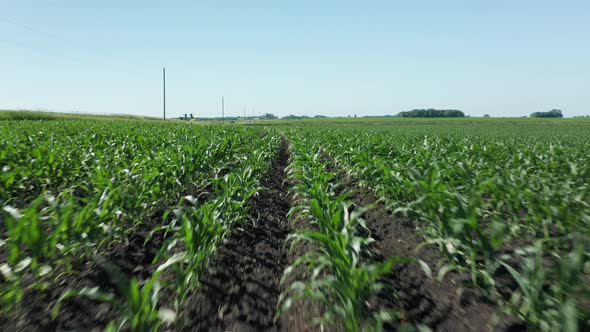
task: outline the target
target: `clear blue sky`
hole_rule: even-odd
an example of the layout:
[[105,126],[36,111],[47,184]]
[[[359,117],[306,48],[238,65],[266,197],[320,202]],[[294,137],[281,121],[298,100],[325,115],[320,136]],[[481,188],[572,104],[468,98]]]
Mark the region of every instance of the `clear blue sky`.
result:
[[536,111],[562,108],[567,116],[590,114],[590,1],[521,0],[499,1],[306,1],[58,1],[0,0],[0,108],[18,108],[99,113],[125,113],[157,116],[161,114],[161,69],[167,66],[168,114],[193,113],[198,116],[217,116],[220,112],[220,98],[226,96],[226,115],[239,115],[246,104],[248,114],[266,112],[282,116],[290,114],[359,115],[383,115],[416,108],[458,108],[471,115],[520,116]]

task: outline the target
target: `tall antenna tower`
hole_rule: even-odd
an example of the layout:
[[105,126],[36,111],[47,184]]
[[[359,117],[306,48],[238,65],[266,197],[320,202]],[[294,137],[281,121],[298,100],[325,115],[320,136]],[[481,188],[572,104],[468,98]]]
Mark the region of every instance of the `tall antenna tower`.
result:
[[224,96],[222,96],[222,121],[224,121]]

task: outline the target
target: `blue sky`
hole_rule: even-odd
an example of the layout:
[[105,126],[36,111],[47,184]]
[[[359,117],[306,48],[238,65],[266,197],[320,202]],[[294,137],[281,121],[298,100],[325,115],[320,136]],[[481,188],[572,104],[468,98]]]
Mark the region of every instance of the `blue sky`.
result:
[[471,115],[519,116],[560,107],[567,116],[590,114],[590,1],[476,1],[232,1],[58,1],[0,0],[0,108],[39,109],[96,113],[124,113],[157,116],[161,114],[161,69],[167,66],[167,109],[169,115],[192,113],[198,116],[219,116],[221,95],[226,97],[226,115],[241,115],[245,104],[248,114],[269,112],[281,116],[290,114],[359,115],[383,115],[416,108],[458,108]]

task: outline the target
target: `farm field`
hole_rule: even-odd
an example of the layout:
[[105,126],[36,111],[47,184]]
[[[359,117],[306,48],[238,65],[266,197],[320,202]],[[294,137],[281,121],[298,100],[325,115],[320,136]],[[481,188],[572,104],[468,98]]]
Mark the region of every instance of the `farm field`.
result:
[[399,330],[440,331],[582,331],[590,328],[590,121],[583,119],[327,119],[223,125],[116,119],[58,119],[50,121],[0,120],[0,331],[120,330],[131,331],[305,331],[312,330],[343,331]]

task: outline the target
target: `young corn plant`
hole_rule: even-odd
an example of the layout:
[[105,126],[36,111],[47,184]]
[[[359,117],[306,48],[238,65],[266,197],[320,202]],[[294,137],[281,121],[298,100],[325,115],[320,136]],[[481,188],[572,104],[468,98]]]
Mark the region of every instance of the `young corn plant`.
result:
[[[0,287],[0,301],[2,305],[2,312],[11,311],[21,301],[26,287],[42,289],[46,286],[46,280],[48,276],[54,269],[53,262],[59,252],[60,245],[61,231],[55,224],[61,220],[52,213],[56,205],[54,196],[39,196],[28,208],[20,210],[10,206],[4,206],[0,212],[0,217],[4,222],[4,227],[6,231],[6,237],[0,240],[0,250],[4,253],[7,261],[0,263],[0,275],[3,281]],[[25,275],[30,275],[31,272],[35,280],[24,282]],[[50,206],[42,208],[42,204]]]
[[353,207],[346,199],[349,193],[345,192],[335,196],[333,189],[334,173],[324,171],[326,164],[321,162],[319,153],[312,155],[305,151],[302,144],[295,143],[292,162],[288,169],[288,173],[297,183],[294,189],[300,197],[302,205],[293,208],[289,213],[292,217],[308,218],[317,226],[317,230],[305,229],[295,232],[288,237],[292,249],[299,243],[303,241],[316,244],[318,249],[304,254],[285,270],[282,283],[300,266],[306,266],[310,274],[307,281],[294,281],[281,296],[277,315],[281,315],[291,307],[293,303],[303,299],[309,299],[321,302],[326,310],[322,316],[315,319],[315,324],[339,324],[348,331],[373,330],[380,330],[384,322],[393,319],[397,312],[384,310],[371,313],[365,305],[370,296],[381,290],[383,286],[379,281],[380,277],[391,271],[394,259],[381,263],[369,264],[361,262],[360,257],[372,239],[359,233],[360,228],[367,232],[366,225],[360,217],[367,209]]
[[[257,128],[224,128],[216,126],[199,127],[144,123],[76,121],[67,122],[56,121],[41,123],[14,122],[9,126],[0,123],[0,258],[0,296],[2,316],[20,302],[25,292],[33,289],[42,291],[65,275],[79,272],[71,270],[75,262],[83,262],[116,243],[122,243],[145,222],[149,222],[178,201],[178,197],[200,186],[220,169],[227,170],[227,165],[236,165],[236,169],[246,162],[259,163],[266,167],[278,142],[278,135],[262,135],[264,130]],[[223,204],[233,206],[225,211],[228,220],[252,194],[235,190]],[[240,181],[231,176],[220,188],[220,193]],[[259,177],[261,172],[258,168],[251,177]]]
[[255,150],[243,163],[238,169],[223,176],[214,178],[212,182],[214,189],[213,197],[208,201],[201,203],[191,196],[185,196],[180,203],[178,208],[174,210],[175,218],[169,225],[158,227],[154,231],[163,230],[171,236],[154,261],[175,255],[182,257],[178,263],[172,266],[175,282],[172,286],[175,292],[174,308],[178,311],[192,291],[199,287],[200,276],[208,265],[218,246],[231,231],[231,225],[247,216],[246,204],[260,189],[258,185],[261,176],[268,166],[268,162],[272,157],[271,152],[275,145],[269,145],[263,150]]
[[57,250],[51,238],[57,235],[54,233],[46,234],[46,230],[47,226],[44,222],[46,218],[40,210],[40,205],[46,201],[46,197],[38,197],[28,209],[24,210],[24,214],[20,211],[10,206],[3,207],[3,216],[7,234],[7,239],[3,245],[4,249],[7,253],[7,264],[13,268],[20,262],[25,259],[30,260],[31,270],[36,271],[38,267],[39,261],[45,258],[51,258]]
[[564,257],[554,254],[552,258],[556,263],[552,268],[543,256],[544,248],[543,241],[539,241],[534,248],[532,256],[526,257],[518,270],[505,263],[500,263],[506,268],[518,285],[517,290],[510,300],[510,305],[513,311],[535,327],[542,331],[576,331],[583,330],[589,327],[588,319],[590,312],[579,304],[590,301],[590,288],[586,282],[586,275],[590,262],[590,253],[588,249],[588,239],[584,236],[577,236],[573,250]]
[[[542,239],[544,251],[565,257],[562,253],[571,251],[571,242],[563,239],[574,233],[588,234],[590,224],[589,183],[590,179],[589,162],[590,134],[574,128],[559,128],[509,127],[445,126],[439,124],[435,126],[394,127],[384,130],[365,130],[299,129],[290,133],[314,149],[321,147],[362,186],[378,195],[393,212],[408,216],[416,221],[416,226],[425,237],[425,243],[435,244],[449,260],[442,272],[451,269],[470,272],[472,284],[483,287],[494,300],[505,301],[495,292],[497,271],[503,256],[512,256],[523,248],[514,248],[515,244],[526,244]],[[545,320],[556,329],[569,330],[563,319],[544,314]],[[559,284],[560,274],[544,266],[546,284]],[[540,302],[553,303],[551,292],[536,292]],[[532,326],[540,326],[536,315],[521,315]],[[576,278],[571,282],[578,287],[587,282],[586,278]],[[578,306],[578,316],[586,317],[579,308],[588,307],[584,302]],[[535,284],[532,272],[529,279]],[[515,269],[520,274],[524,269]]]
[[[335,228],[329,232],[315,231],[307,229],[301,230],[289,236],[292,248],[303,240],[319,245],[319,250],[306,253],[295,261],[284,273],[282,282],[300,265],[305,265],[311,273],[308,282],[294,282],[281,299],[283,303],[278,313],[283,314],[294,302],[307,298],[319,301],[324,304],[327,312],[315,322],[319,324],[332,324],[336,318],[348,331],[371,330],[379,330],[384,322],[393,319],[397,313],[392,311],[381,311],[371,314],[366,307],[366,301],[372,295],[382,290],[383,286],[378,279],[391,271],[394,262],[393,258],[383,263],[365,264],[360,262],[360,256],[363,250],[373,239],[366,237],[358,236],[355,228],[363,223],[360,219],[360,215],[364,213],[364,209],[357,209],[349,213],[351,203],[343,203],[330,218],[332,225],[324,228]],[[312,210],[323,209],[319,205]],[[320,211],[315,211],[314,216]]]
[[52,310],[52,319],[57,319],[62,303],[67,299],[81,296],[97,301],[109,303],[118,310],[122,317],[118,323],[112,322],[105,329],[112,331],[128,328],[132,331],[142,332],[147,331],[159,331],[161,326],[171,324],[176,318],[175,312],[171,309],[160,307],[159,298],[161,287],[159,280],[160,275],[169,267],[180,262],[184,257],[179,255],[171,258],[157,268],[152,277],[142,284],[134,277],[128,279],[117,266],[100,257],[95,258],[95,262],[103,268],[114,282],[120,296],[112,293],[105,293],[97,287],[66,291],[59,299]]
[[[174,308],[177,312],[184,303],[191,290],[198,287],[199,277],[208,264],[218,245],[224,237],[228,229],[219,216],[218,203],[214,201],[198,206],[198,201],[189,196],[184,198],[190,205],[182,205],[174,211],[175,219],[165,230],[174,234],[162,248],[161,252],[155,260],[161,257],[172,257],[176,255],[183,258],[171,267],[174,273],[175,283],[171,285],[175,290]],[[178,245],[182,251],[176,254],[172,254]]]

